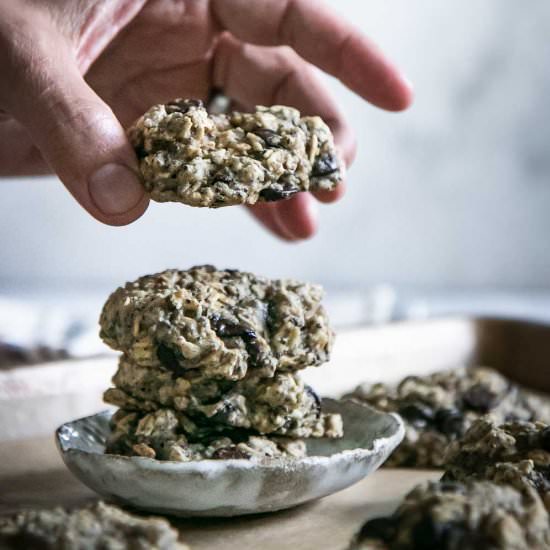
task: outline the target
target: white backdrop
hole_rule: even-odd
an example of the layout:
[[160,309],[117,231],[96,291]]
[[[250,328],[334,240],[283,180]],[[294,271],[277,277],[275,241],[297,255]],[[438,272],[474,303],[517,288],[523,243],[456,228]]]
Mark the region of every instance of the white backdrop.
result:
[[309,242],[297,245],[282,244],[263,231],[241,208],[203,211],[177,205],[152,205],[144,218],[126,229],[101,226],[82,212],[55,179],[0,180],[0,291],[21,287],[70,287],[115,285],[141,274],[169,267],[205,263],[249,269],[270,275],[306,278],[341,287],[360,286],[382,281],[426,285],[546,287],[550,281],[550,104],[550,39],[550,2],[533,0],[528,5],[510,0],[487,0],[480,2],[417,0],[332,0],[333,7],[360,24],[404,69],[416,87],[416,104],[405,114],[387,114],[370,107],[334,81],[329,82],[354,124],[359,138],[358,158],[350,172],[349,193],[340,204],[322,207],[321,233]]

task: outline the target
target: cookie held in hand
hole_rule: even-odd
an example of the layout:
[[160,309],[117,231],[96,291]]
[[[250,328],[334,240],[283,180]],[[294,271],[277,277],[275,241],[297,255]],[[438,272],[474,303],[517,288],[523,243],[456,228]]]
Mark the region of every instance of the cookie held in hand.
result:
[[155,105],[136,121],[127,132],[138,157],[144,185],[153,200],[160,202],[180,202],[193,206],[214,208],[232,205],[282,200],[302,191],[333,190],[344,176],[344,164],[335,148],[332,133],[319,116],[301,116],[296,109],[284,106],[257,107],[253,113],[232,112],[225,114],[209,114],[199,100],[176,99],[170,103]]

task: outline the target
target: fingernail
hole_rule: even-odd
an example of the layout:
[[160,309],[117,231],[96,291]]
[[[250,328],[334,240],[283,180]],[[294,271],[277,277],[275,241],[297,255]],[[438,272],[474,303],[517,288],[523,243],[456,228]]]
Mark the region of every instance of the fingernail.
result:
[[144,193],[144,189],[135,173],[129,168],[121,164],[111,163],[103,166],[93,173],[88,182],[90,196],[92,200],[102,213],[109,215],[121,214],[127,212],[133,208],[142,200]]

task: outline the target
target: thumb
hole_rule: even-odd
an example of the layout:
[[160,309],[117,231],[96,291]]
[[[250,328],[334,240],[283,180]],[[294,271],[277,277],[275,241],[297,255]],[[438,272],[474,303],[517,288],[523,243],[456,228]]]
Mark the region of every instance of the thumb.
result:
[[73,59],[68,59],[61,63],[58,57],[55,63],[42,57],[41,64],[27,66],[21,82],[17,82],[18,96],[12,106],[12,113],[25,127],[46,161],[78,202],[93,216],[100,221],[112,225],[125,225],[140,217],[147,208],[148,198],[139,180],[137,159],[122,127],[111,110],[83,79]]

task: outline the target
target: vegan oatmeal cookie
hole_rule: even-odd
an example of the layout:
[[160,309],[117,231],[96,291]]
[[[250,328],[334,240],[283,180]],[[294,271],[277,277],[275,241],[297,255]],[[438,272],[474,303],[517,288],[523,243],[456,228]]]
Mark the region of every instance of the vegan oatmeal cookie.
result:
[[160,409],[169,410],[179,417],[186,416],[188,427],[195,423],[197,432],[206,423],[217,430],[232,429],[251,430],[259,434],[273,434],[297,437],[322,436],[331,432],[332,416],[321,413],[321,400],[310,386],[305,385],[298,375],[291,373],[278,373],[273,377],[264,379],[255,375],[248,376],[238,382],[218,381],[201,378],[197,381],[191,378],[177,377],[171,372],[153,368],[136,366],[122,358],[117,372],[113,378],[114,387],[107,390],[104,395],[105,401],[127,411],[132,411],[142,414],[156,411]]
[[112,348],[122,352],[137,365],[163,367],[177,375],[195,370],[209,378],[235,380],[243,378],[249,370],[260,376],[269,377],[277,371],[295,370],[324,363],[329,359],[333,336],[326,314],[321,304],[322,292],[320,286],[289,280],[273,280],[234,270],[217,270],[211,266],[197,266],[186,271],[169,270],[153,275],[145,276],[118,289],[109,297],[103,309],[100,320],[102,339]]
[[520,491],[510,486],[503,486],[487,482],[474,482],[465,484],[449,482],[434,482],[417,486],[410,492],[392,516],[372,519],[365,523],[352,542],[350,550],[521,550],[525,549],[542,550],[550,547],[550,531],[548,514],[537,493],[530,488]]
[[0,548],[8,550],[12,549],[91,550],[118,550],[130,548],[134,550],[189,550],[189,547],[178,540],[178,533],[165,519],[152,517],[139,517],[128,513],[113,505],[98,502],[86,508],[70,511],[59,508],[39,510],[25,510],[10,518],[0,518]]
[[510,422],[498,425],[488,417],[475,421],[462,438],[452,443],[447,453],[444,479],[461,481],[473,479],[491,481],[510,484],[519,489],[530,487],[536,490],[540,495],[548,509],[550,509],[550,426],[541,422]]
[[450,443],[463,435],[476,419],[488,414],[499,424],[513,420],[532,420],[536,418],[550,418],[548,402],[522,389],[492,369],[484,367],[473,367],[442,371],[426,376],[409,376],[397,384],[363,384],[347,396],[387,412],[397,412],[404,419],[406,430],[405,438],[386,462],[384,466],[397,467],[409,467],[440,468],[445,465],[445,453]]
[[127,133],[136,151],[144,184],[153,200],[161,202],[180,202],[197,207],[218,207],[284,199],[300,191],[332,190],[343,177],[344,165],[335,148],[331,131],[321,118],[314,116],[301,117],[296,109],[284,106],[258,107],[251,113],[232,112],[227,114],[208,114],[201,101],[178,99],[166,104],[155,105],[136,121]]
[[163,460],[183,462],[206,459],[227,459],[234,458],[251,459],[272,458],[285,456],[295,458],[306,456],[306,445],[302,440],[285,437],[256,435],[250,431],[239,429],[232,430],[209,424],[197,425],[188,418],[170,409],[159,409],[151,413],[143,414],[119,409],[111,419],[112,432],[107,442],[106,449],[107,453],[131,456],[141,456]]

